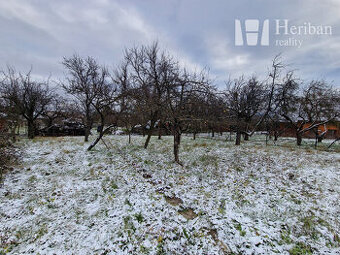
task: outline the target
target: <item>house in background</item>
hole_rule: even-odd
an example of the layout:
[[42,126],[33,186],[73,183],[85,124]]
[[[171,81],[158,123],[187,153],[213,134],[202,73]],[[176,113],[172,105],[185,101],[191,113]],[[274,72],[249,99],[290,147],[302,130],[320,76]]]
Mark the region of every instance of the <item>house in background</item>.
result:
[[[324,125],[319,126],[318,129],[318,134],[323,134],[325,131],[326,133],[324,137],[324,138],[329,139],[334,139],[340,136],[339,127],[340,129],[340,122],[331,122]],[[306,132],[306,135],[310,135],[313,137],[315,137],[315,135],[312,130],[311,132]],[[310,125],[311,124],[307,124],[303,127],[307,129]]]
[[[322,134],[326,131],[325,136],[324,134],[323,138],[328,139],[335,139],[339,137],[340,135],[340,121],[333,121],[326,124],[318,126],[318,134]],[[281,122],[280,124],[281,136],[284,137],[295,137],[296,135],[296,131],[294,127],[288,122]],[[315,132],[312,130],[305,132],[303,135],[304,138],[315,138]],[[311,126],[311,123],[308,123],[304,124],[303,129],[305,129]]]

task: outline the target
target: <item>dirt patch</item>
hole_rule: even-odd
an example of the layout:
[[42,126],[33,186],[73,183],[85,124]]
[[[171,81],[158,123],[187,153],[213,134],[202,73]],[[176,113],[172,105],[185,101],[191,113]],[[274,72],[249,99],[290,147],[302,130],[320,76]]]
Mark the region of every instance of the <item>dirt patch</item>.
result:
[[212,238],[216,243],[219,239],[218,238],[218,234],[216,229],[210,229],[208,233]]
[[188,220],[191,220],[197,217],[198,215],[192,210],[194,209],[188,208],[184,208],[186,209],[179,210],[178,213],[179,213],[185,218]]
[[165,198],[166,202],[174,206],[176,206],[183,203],[182,199],[179,198],[174,196],[174,197],[165,196]]
[[143,178],[147,179],[151,179],[152,177],[152,175],[147,173],[145,173],[144,175],[143,173]]
[[222,250],[223,254],[229,255],[230,254],[234,254],[230,251],[232,250],[218,238],[218,233],[216,229],[210,229],[208,232],[208,233],[212,238],[217,245],[219,245],[221,250]]

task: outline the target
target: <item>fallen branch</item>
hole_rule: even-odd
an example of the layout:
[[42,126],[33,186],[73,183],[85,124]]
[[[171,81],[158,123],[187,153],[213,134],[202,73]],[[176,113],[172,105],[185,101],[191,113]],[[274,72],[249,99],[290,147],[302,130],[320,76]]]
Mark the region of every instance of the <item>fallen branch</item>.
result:
[[97,143],[102,139],[103,135],[109,131],[109,130],[115,126],[115,124],[111,124],[113,125],[108,126],[106,129],[102,130],[94,142],[89,146],[87,150],[89,151],[94,148]]
[[340,137],[336,138],[328,147],[328,149],[334,144],[338,141],[340,140]]

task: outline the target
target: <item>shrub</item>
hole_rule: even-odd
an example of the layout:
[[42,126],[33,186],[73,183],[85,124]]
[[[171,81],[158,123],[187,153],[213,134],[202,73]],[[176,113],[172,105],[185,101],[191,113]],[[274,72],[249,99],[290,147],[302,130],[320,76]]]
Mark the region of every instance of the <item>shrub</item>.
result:
[[14,148],[10,143],[9,141],[9,137],[4,134],[5,133],[0,133],[0,185],[2,184],[3,178],[4,175],[6,171],[11,169],[11,167],[9,165],[15,161],[17,157],[16,152]]

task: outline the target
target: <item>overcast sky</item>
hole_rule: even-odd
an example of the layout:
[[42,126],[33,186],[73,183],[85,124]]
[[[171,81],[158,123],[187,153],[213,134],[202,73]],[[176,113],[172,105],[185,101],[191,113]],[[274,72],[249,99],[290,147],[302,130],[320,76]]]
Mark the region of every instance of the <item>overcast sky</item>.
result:
[[[124,47],[142,44],[149,44],[158,39],[160,46],[174,55],[189,69],[209,68],[212,77],[219,86],[223,86],[223,81],[229,77],[233,78],[243,73],[247,75],[256,74],[261,76],[265,75],[272,59],[277,53],[282,53],[285,60],[304,79],[325,79],[336,86],[340,85],[340,42],[339,38],[340,18],[340,0],[257,0],[237,0],[233,1],[211,0],[137,0],[133,1],[93,0],[60,0],[56,1],[36,0],[1,0],[0,5],[0,67],[4,68],[7,64],[15,66],[17,70],[27,71],[33,65],[33,73],[37,76],[44,77],[51,74],[54,79],[62,78],[64,71],[61,62],[63,56],[69,56],[76,52],[84,56],[89,55],[94,57],[101,63],[111,66],[118,64],[121,59]],[[242,21],[249,19],[270,20],[270,46],[235,46],[234,41],[235,18]],[[316,25],[332,26],[332,35],[275,36],[275,19],[288,19],[290,25],[300,25],[306,22]],[[277,39],[284,40],[290,37],[303,40],[302,47],[292,46],[286,47],[273,45]]]

